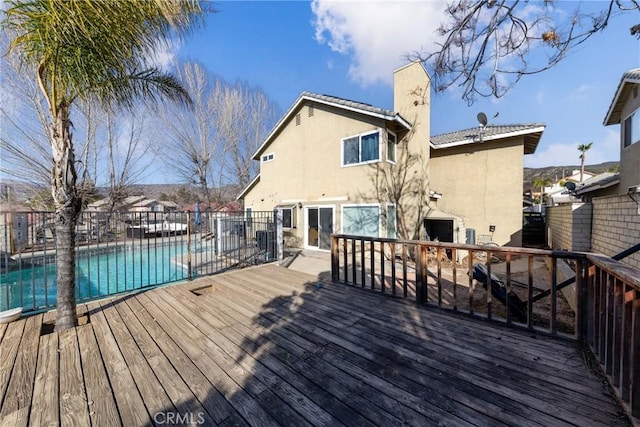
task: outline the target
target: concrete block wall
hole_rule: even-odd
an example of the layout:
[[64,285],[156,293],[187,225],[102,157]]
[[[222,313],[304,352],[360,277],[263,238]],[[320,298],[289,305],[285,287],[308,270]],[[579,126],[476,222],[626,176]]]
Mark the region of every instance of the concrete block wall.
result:
[[547,239],[547,243],[551,248],[559,250],[584,251],[586,252],[591,250],[592,205],[585,203],[572,203],[547,208],[546,213]]
[[[640,242],[640,217],[637,204],[627,195],[618,195],[596,198],[592,199],[593,209],[593,223],[591,251],[609,256],[619,253]],[[620,261],[636,268],[640,268],[640,251]]]

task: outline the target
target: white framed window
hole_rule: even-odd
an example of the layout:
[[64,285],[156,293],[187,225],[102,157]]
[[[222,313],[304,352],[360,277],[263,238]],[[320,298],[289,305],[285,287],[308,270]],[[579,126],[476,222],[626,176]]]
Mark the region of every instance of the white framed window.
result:
[[262,163],[264,163],[272,161],[275,159],[275,154],[273,153],[268,153],[263,155],[262,155],[261,159]]
[[639,141],[640,141],[640,110],[636,110],[636,111],[626,118],[623,123],[623,147],[627,147]]
[[342,139],[342,166],[347,166],[375,162],[380,160],[380,131],[374,131],[357,135]]
[[387,161],[391,163],[396,163],[396,156],[397,140],[395,134],[387,131],[386,147],[386,151]]
[[274,211],[282,211],[282,218],[283,228],[287,229],[296,228],[297,222],[297,218],[296,214],[297,210],[295,205],[288,205],[284,206],[275,206]]
[[344,234],[373,237],[379,237],[380,233],[380,206],[377,204],[362,204],[358,205],[342,205],[342,229]]

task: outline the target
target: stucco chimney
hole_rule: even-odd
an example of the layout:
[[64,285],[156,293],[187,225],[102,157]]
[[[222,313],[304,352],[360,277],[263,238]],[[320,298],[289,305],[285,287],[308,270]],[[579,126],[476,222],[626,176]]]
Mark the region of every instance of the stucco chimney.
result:
[[430,77],[421,62],[412,62],[394,71],[394,111],[399,113],[414,126],[415,136],[420,141],[428,146],[430,133]]

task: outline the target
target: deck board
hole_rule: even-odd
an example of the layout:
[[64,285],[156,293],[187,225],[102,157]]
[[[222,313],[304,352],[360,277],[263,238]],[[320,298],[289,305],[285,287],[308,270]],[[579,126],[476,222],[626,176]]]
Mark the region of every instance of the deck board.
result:
[[58,334],[48,334],[41,337],[38,355],[38,364],[36,372],[33,395],[33,400],[31,404],[30,420],[32,425],[53,425],[58,422],[59,418],[58,377],[59,377],[58,364]]
[[202,420],[205,424],[210,425],[216,423],[207,413],[188,386],[189,381],[185,382],[176,370],[167,356],[163,354],[158,346],[144,328],[129,306],[125,302],[114,305],[129,330],[142,355],[148,362],[150,367],[167,395],[171,400],[178,413],[193,413],[202,414]]
[[89,412],[92,425],[107,426],[114,426],[119,424],[119,417],[115,400],[114,401],[113,392],[107,378],[106,372],[92,325],[84,325],[77,328],[77,333],[84,375]]
[[318,281],[316,277],[271,265],[240,270],[139,293],[78,305],[82,325],[59,334],[41,325],[55,320],[55,311],[33,316],[0,327],[0,425],[111,425],[144,426],[166,423],[181,416],[179,424],[230,425],[395,425],[519,425],[542,426],[587,425],[630,425],[598,378],[586,368],[574,343],[431,308],[419,308],[409,299],[398,299],[358,288]]
[[16,354],[14,365],[14,371],[18,374],[11,376],[6,392],[6,396],[0,413],[0,417],[4,418],[15,412],[20,413],[15,416],[14,426],[26,425],[27,419],[32,399],[32,395],[36,369],[39,341],[40,326],[42,315],[40,314],[26,319],[25,326],[18,350]]
[[[9,324],[5,333],[0,350],[0,395],[2,399],[0,406],[0,413],[9,415],[9,411],[1,411],[6,406],[12,397],[6,394],[10,382],[13,376],[19,376],[24,374],[14,369],[14,365],[23,333],[25,329],[26,320],[22,320],[17,322],[13,322]],[[4,416],[0,416],[1,422]]]
[[151,420],[132,374],[128,369],[124,358],[120,352],[118,344],[109,327],[106,317],[99,304],[95,304],[91,310],[91,323],[94,329],[97,342],[101,352],[109,382],[112,388],[120,419],[123,425],[151,425]]
[[[236,382],[240,377],[244,376],[246,380],[250,379],[249,373],[241,369],[232,369],[234,372],[227,372],[220,365],[219,352],[211,342],[192,325],[180,317],[175,311],[173,306],[165,303],[164,299],[157,295],[152,301],[147,294],[139,297],[145,300],[145,307],[150,310],[161,326],[175,339],[177,343],[205,375],[221,392],[232,405],[249,424],[277,425],[277,423],[269,413],[243,387],[243,381]],[[172,313],[172,316],[166,316],[165,313]]]
[[79,346],[76,329],[72,328],[58,334],[59,338],[59,362],[60,366],[59,375],[59,396],[61,425],[90,425],[88,403],[87,399],[81,362]]
[[[207,336],[224,355],[221,359],[222,366],[226,369],[233,369],[234,364],[251,375],[253,380],[244,384],[250,384],[251,389],[249,393],[258,398],[261,403],[280,424],[289,422],[296,425],[326,425],[335,421],[323,409],[286,382],[281,381],[281,377],[273,370],[266,367],[267,360],[256,361],[250,354],[243,351],[215,329],[207,327],[208,321],[219,325],[219,319],[212,316],[207,316],[208,312],[203,310],[199,315],[206,323],[199,322],[202,328],[201,332],[208,331]],[[179,310],[184,317],[194,321],[193,312],[200,311],[198,305],[194,304],[189,295],[184,293],[171,295],[179,302],[173,306]],[[298,408],[302,410],[304,417],[295,411],[287,404],[296,403]]]
[[[367,372],[359,367],[369,362],[365,358],[349,359],[349,354],[342,349],[346,349],[361,356],[366,356],[369,344],[355,343],[348,340],[341,340],[324,349],[326,353],[325,357],[331,358],[335,366],[339,366],[343,370],[348,370],[358,381],[368,380],[372,387],[377,387],[378,391],[373,400],[377,402],[381,393],[392,393],[392,398],[398,401],[407,401],[415,400],[415,405],[422,405],[426,401],[435,404],[424,411],[426,417],[432,417],[430,422],[437,422],[445,417],[450,421],[457,415],[466,415],[467,419],[472,419],[476,422],[496,424],[495,420],[485,417],[483,413],[474,412],[457,400],[459,399],[458,390],[451,390],[457,396],[452,399],[440,389],[433,388],[427,380],[418,389],[417,385],[400,379],[396,384],[370,376]],[[298,328],[293,325],[287,325],[286,336],[290,338],[292,334],[297,334],[302,338],[317,340],[317,348],[327,347],[331,340],[330,336],[322,328],[322,322],[312,316],[305,319],[304,323],[313,327],[303,328]],[[380,378],[388,378],[389,376],[384,366],[369,365],[368,370],[374,369]],[[405,395],[398,388],[404,389],[413,389],[422,400],[418,400],[414,397]],[[445,407],[452,413],[447,413],[439,410],[440,407]],[[415,382],[415,372],[409,373],[411,380]],[[465,422],[458,418],[454,424],[460,425]],[[273,311],[268,315],[275,318],[274,322],[278,321]],[[490,409],[493,404],[487,404],[485,409]],[[232,304],[228,300],[226,304]],[[329,325],[333,327],[338,325]]]
[[129,297],[125,299],[127,305],[136,316],[158,348],[170,361],[179,374],[189,386],[191,391],[208,415],[217,425],[228,421],[232,423],[238,422],[242,426],[242,419],[220,392],[198,368],[183,350],[162,328],[141,302],[142,298],[134,297]]

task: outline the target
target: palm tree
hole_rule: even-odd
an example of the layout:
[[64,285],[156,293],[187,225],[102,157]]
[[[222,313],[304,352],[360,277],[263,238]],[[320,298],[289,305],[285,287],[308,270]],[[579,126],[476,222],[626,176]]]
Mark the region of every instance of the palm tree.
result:
[[47,103],[50,122],[48,135],[52,150],[53,164],[51,176],[51,189],[55,207],[56,246],[57,252],[57,309],[56,330],[69,329],[77,324],[75,296],[75,227],[82,205],[81,195],[78,190],[70,117],[70,112],[79,100],[98,100],[106,106],[117,105],[132,108],[138,97],[155,104],[163,97],[189,103],[189,95],[174,77],[150,66],[148,58],[152,58],[154,49],[172,37],[184,37],[194,26],[202,21],[202,11],[197,0],[172,1],[168,0],[29,0],[25,1],[9,0],[2,27],[11,31],[10,53],[18,54],[30,72],[35,71],[35,78]]
[[584,173],[585,155],[586,151],[588,151],[592,146],[593,142],[591,142],[587,144],[579,144],[578,149],[581,153],[579,157],[581,161],[580,176],[580,182],[584,181],[583,180]]
[[534,179],[533,184],[534,187],[539,187],[540,189],[540,205],[542,205],[544,200],[544,188],[551,185],[553,181],[549,178],[543,177],[538,177]]

